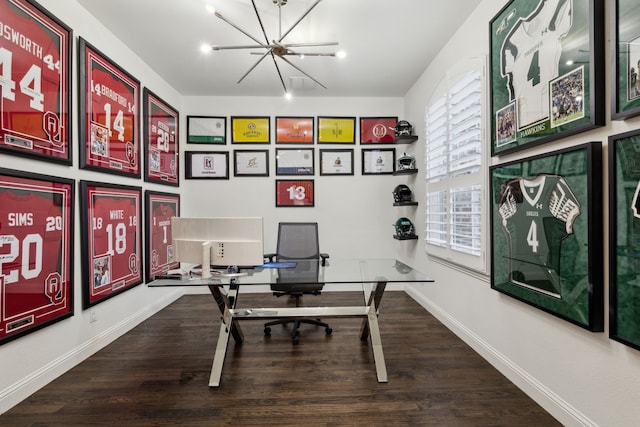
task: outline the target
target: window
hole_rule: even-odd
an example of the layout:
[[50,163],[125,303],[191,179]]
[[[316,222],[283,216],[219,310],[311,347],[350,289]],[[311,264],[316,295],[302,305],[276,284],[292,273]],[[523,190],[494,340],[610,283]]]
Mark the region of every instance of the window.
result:
[[457,67],[461,72],[450,72],[439,86],[426,109],[425,120],[425,159],[426,175],[425,241],[427,253],[482,272],[486,272],[486,248],[484,194],[487,171],[483,146],[487,147],[484,126],[484,67],[482,59],[474,59]]

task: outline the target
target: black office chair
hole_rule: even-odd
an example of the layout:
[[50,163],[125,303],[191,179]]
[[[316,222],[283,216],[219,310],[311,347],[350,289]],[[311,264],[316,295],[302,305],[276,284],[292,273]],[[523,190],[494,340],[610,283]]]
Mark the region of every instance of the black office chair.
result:
[[[278,272],[279,277],[276,284],[271,284],[271,289],[276,297],[287,295],[295,297],[296,308],[300,306],[300,299],[304,294],[319,295],[323,287],[323,283],[318,283],[318,273],[320,265],[325,265],[328,254],[319,252],[318,223],[284,222],[279,224],[276,253],[264,254],[271,261],[300,261],[301,265],[297,267],[295,275],[293,269],[280,268]],[[327,335],[332,333],[330,326],[319,319],[293,318],[287,318],[264,323],[264,335],[270,335],[271,326],[278,324],[286,325],[293,322],[293,328],[291,332],[292,342],[297,345],[300,323],[311,324],[324,327]],[[318,260],[307,265],[302,263],[310,260]],[[306,267],[308,271],[299,271]]]

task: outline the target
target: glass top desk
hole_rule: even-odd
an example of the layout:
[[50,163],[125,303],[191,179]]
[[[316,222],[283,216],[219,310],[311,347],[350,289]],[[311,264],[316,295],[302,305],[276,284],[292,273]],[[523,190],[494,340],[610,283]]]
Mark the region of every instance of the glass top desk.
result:
[[[358,317],[363,318],[360,339],[365,341],[370,336],[378,382],[387,382],[387,374],[377,317],[380,304],[387,283],[421,283],[434,282],[428,276],[395,259],[328,259],[325,266],[319,261],[296,261],[295,267],[279,268],[258,268],[241,271],[244,275],[238,276],[214,275],[210,278],[186,275],[178,279],[160,279],[149,282],[148,287],[180,286],[184,287],[207,286],[216,301],[222,315],[222,319],[209,382],[211,388],[219,385],[230,334],[240,344],[243,340],[243,334],[239,324],[241,320],[258,320],[277,319],[290,317],[305,318]],[[235,309],[240,288],[248,288],[252,285],[281,285],[285,283],[298,284],[361,284],[363,291],[363,304],[358,306],[307,307],[289,307],[249,308]]]

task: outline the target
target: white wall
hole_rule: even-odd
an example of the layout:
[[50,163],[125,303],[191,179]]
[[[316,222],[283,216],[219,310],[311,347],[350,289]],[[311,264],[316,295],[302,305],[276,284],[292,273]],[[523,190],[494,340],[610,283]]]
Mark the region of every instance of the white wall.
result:
[[[408,291],[435,315],[566,425],[637,426],[640,415],[640,352],[608,339],[608,325],[605,333],[592,333],[490,289],[488,278],[470,275],[429,259],[420,251],[408,260],[412,265],[429,273],[437,281],[435,286],[416,287]],[[506,0],[484,0],[407,94],[405,106],[406,117],[419,127],[418,132],[423,135],[425,106],[445,72],[466,57],[481,56],[489,58],[489,21],[505,6]],[[636,128],[640,125],[640,117],[622,122],[611,122],[608,108],[606,126],[552,143],[545,144],[526,152],[491,160],[494,164],[590,141],[600,141],[604,143],[603,175],[607,176],[606,144],[608,136]],[[604,215],[607,222],[607,184],[605,180]],[[610,100],[608,73],[605,100]],[[424,195],[424,185],[416,186],[416,190]],[[614,0],[607,0],[607,15]],[[604,264],[607,269],[607,249],[605,245]],[[423,164],[423,153],[418,149],[420,157],[418,164]],[[418,223],[423,223],[423,213],[421,208]],[[607,30],[604,35],[609,35],[609,20],[606,16]],[[424,175],[420,174],[419,182],[424,181]]]

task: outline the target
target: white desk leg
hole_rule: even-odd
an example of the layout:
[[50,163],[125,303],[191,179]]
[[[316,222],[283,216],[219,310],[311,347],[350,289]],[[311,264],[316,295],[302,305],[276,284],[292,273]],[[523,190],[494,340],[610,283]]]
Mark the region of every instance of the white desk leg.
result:
[[387,382],[388,380],[384,355],[383,351],[375,306],[371,305],[370,304],[368,313],[369,335],[370,336],[376,370],[377,374],[378,382]]
[[230,334],[232,329],[226,325],[223,320],[221,323],[219,335],[210,376],[209,385],[211,387],[218,387],[220,384],[221,374],[223,366]]

